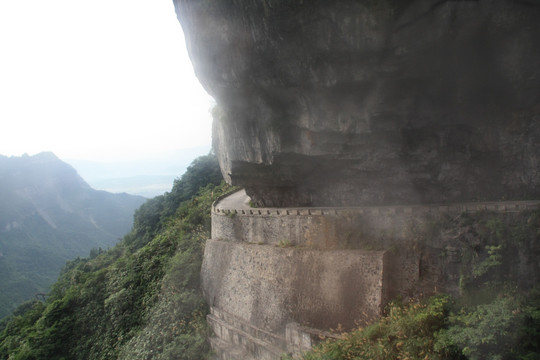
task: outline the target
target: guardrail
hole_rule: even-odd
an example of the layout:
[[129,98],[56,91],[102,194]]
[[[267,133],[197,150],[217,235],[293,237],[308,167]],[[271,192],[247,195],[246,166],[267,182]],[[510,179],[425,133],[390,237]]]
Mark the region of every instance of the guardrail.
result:
[[351,214],[369,215],[414,214],[437,213],[468,212],[490,211],[497,212],[517,212],[527,210],[532,210],[540,208],[540,200],[518,201],[486,202],[476,202],[445,204],[411,205],[383,206],[341,207],[332,207],[322,208],[318,207],[308,208],[261,208],[245,209],[223,208],[219,208],[219,201],[232,194],[229,194],[216,200],[212,207],[212,212],[216,214],[229,215],[270,216],[316,216],[335,215],[337,216]]

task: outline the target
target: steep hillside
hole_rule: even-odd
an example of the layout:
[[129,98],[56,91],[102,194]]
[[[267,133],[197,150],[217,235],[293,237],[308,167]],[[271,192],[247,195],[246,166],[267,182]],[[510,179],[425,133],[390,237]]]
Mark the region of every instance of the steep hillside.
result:
[[113,246],[132,227],[134,210],[146,200],[142,197],[125,194],[113,194],[92,189],[77,173],[73,168],[59,159],[53,153],[41,153],[34,156],[10,157],[0,156],[0,274],[0,317],[5,316],[20,303],[46,291],[55,280],[66,261],[79,256],[87,256],[91,249],[106,248]]
[[199,277],[204,241],[209,237],[211,202],[231,188],[227,185],[219,185],[222,180],[217,161],[213,155],[197,159],[180,179],[176,181],[171,192],[148,201],[136,211],[133,229],[117,246],[90,258],[77,259],[68,263],[45,302],[34,301],[21,306],[12,317],[0,324],[0,359],[34,359],[38,360],[67,359],[204,359],[209,351],[206,342],[207,330],[204,319],[208,309],[199,293]]
[[[133,230],[115,248],[86,259],[77,259],[68,264],[45,302],[33,301],[20,306],[13,316],[0,324],[0,359],[54,360],[59,359],[168,359],[206,359],[212,357],[205,337],[211,335],[204,319],[209,309],[201,296],[199,278],[205,240],[210,236],[210,208],[213,200],[234,189],[224,184],[219,185],[220,175],[215,157],[205,157],[197,160],[174,186],[172,192],[147,202],[136,212]],[[529,284],[516,282],[516,255],[537,257],[540,220],[540,211],[528,211],[503,217],[489,212],[453,217],[444,216],[434,219],[427,227],[411,229],[410,248],[429,247],[432,241],[450,237],[466,243],[461,286],[462,298],[453,298],[441,295],[422,301],[393,302],[382,319],[364,328],[324,342],[312,351],[303,355],[305,359],[343,360],[348,359],[537,359],[540,351],[537,339],[540,332],[540,298],[538,290],[530,289]],[[440,258],[455,257],[454,253],[440,254]],[[278,245],[283,252],[291,245]]]

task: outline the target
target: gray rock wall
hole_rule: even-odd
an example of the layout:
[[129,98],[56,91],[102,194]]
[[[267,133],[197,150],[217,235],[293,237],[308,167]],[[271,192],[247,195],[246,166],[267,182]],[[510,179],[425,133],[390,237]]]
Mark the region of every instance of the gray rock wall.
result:
[[383,263],[384,251],[338,250],[320,250],[289,248],[224,241],[209,240],[206,245],[202,275],[202,285],[205,297],[211,307],[220,309],[261,329],[285,335],[285,328],[288,323],[294,322],[320,329],[351,329],[358,323],[363,323],[379,314],[381,309],[383,289]]
[[214,124],[214,144],[225,178],[231,183],[244,186],[259,206],[342,205],[451,202],[470,200],[532,199],[540,197],[540,50],[536,43],[540,36],[540,2],[531,0],[441,1],[437,0],[375,1],[339,0],[333,1],[277,0],[220,2],[187,0],[175,0],[177,12],[184,29],[189,50],[198,78],[220,106]]
[[[460,279],[464,271],[470,271],[470,264],[463,259],[482,256],[482,238],[489,234],[485,222],[521,220],[513,224],[534,221],[531,215],[540,205],[540,201],[519,201],[430,205],[335,208],[251,208],[246,193],[239,191],[217,201],[212,208],[212,240],[207,241],[201,276],[204,295],[213,313],[207,318],[216,335],[211,341],[219,359],[278,359],[283,352],[298,354],[317,342],[319,335],[334,336],[329,330],[340,328],[346,330],[367,322],[378,315],[387,302],[399,296],[404,299],[441,292],[458,294]],[[518,269],[510,275],[527,286],[527,282],[535,282],[538,265],[534,256],[527,258],[528,249],[535,251],[534,239],[522,234]]]

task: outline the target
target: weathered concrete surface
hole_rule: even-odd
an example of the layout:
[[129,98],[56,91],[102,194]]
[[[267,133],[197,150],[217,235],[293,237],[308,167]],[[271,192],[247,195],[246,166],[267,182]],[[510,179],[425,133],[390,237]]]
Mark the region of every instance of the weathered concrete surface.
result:
[[248,193],[259,206],[332,206],[370,204],[453,202],[473,200],[531,199],[540,197],[540,49],[540,2],[531,0],[448,1],[430,0],[334,0],[249,0],[225,1],[175,0],[176,9],[184,30],[189,52],[198,78],[222,109],[216,113],[213,138],[224,176],[229,182],[246,187]]
[[209,324],[213,330],[215,336],[210,339],[212,347],[216,353],[217,358],[223,360],[236,360],[241,359],[248,360],[252,359],[263,360],[270,360],[279,359],[287,347],[286,341],[284,337],[259,329],[248,322],[244,320],[212,306],[211,313],[207,318]]
[[[237,358],[279,360],[279,351],[299,354],[317,342],[318,335],[330,329],[348,329],[377,315],[387,302],[398,297],[405,299],[441,292],[458,294],[461,272],[467,269],[462,263],[463,252],[468,250],[479,256],[479,233],[490,234],[484,225],[473,229],[466,218],[470,216],[494,220],[534,213],[540,206],[540,201],[517,201],[437,205],[387,206],[344,208],[249,208],[249,199],[243,190],[216,201],[212,209],[212,239],[206,245],[202,274],[203,291],[213,313],[208,319],[216,335],[212,343],[221,360]],[[534,256],[528,258],[525,254],[528,247],[535,252],[536,233],[515,257],[520,262],[511,276],[525,282],[522,286],[537,282],[539,266]],[[454,224],[454,219],[462,217],[466,222]]]
[[202,274],[202,285],[204,294],[210,306],[225,311],[257,328],[285,335],[285,327],[287,323],[294,322],[320,329],[353,328],[357,322],[362,323],[380,314],[383,292],[383,251],[339,250],[318,250],[289,248],[224,241],[209,240],[206,245]]
[[540,201],[512,201],[417,205],[373,206],[338,208],[253,208],[249,207],[250,199],[244,191],[240,190],[219,201],[214,205],[212,217],[212,239],[231,239],[259,244],[285,244],[323,249],[340,248],[354,249],[371,247],[381,249],[395,246],[395,240],[409,237],[412,224],[430,215],[472,213],[481,211],[504,212],[515,212],[539,208]]

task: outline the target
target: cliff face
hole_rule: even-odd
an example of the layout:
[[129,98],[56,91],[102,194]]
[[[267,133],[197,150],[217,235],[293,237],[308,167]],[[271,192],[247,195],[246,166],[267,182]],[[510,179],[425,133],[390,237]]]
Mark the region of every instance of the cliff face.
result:
[[402,1],[380,0],[317,0],[211,1],[175,0],[177,13],[183,26],[191,58],[200,81],[219,104],[214,123],[214,143],[224,176],[230,183],[244,186],[255,203],[267,206],[316,205],[344,205],[434,202],[540,197],[540,48],[536,44],[540,36],[540,2],[529,0],[456,1],[414,0]]

